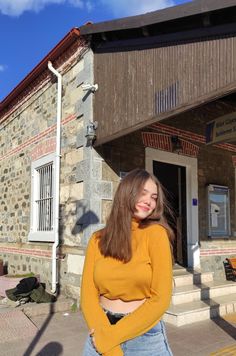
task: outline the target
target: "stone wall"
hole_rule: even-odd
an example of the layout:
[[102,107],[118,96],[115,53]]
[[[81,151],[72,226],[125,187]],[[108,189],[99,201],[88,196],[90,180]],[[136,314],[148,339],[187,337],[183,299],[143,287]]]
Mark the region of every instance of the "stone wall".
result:
[[[211,146],[200,145],[198,157],[198,179],[199,227],[200,253],[201,267],[203,271],[214,271],[216,278],[225,278],[223,261],[227,257],[236,255],[236,239],[234,235],[235,229],[235,168],[233,164],[231,152]],[[106,180],[112,181],[114,190],[116,189],[120,172],[125,172],[137,167],[145,168],[145,153],[141,138],[141,132],[136,132],[113,141],[97,149],[104,160],[103,164],[104,166],[103,173]],[[228,186],[230,190],[230,200],[231,222],[232,235],[230,238],[212,239],[207,236],[207,201],[206,188],[209,183]],[[105,209],[109,211],[110,204],[106,204]]]
[[235,209],[235,168],[232,161],[232,153],[212,146],[204,146],[202,145],[199,152],[198,159],[198,178],[199,186],[198,190],[199,196],[199,222],[200,240],[208,240],[207,233],[207,194],[206,190],[208,184],[215,184],[219,185],[228,186],[230,190],[230,205],[231,225],[232,235],[236,229],[235,220],[236,216]]
[[[225,271],[224,264],[223,262],[228,258],[236,257],[236,245],[235,243],[233,250],[235,250],[233,254],[229,252],[227,254],[223,254],[219,251],[218,254],[212,254],[212,252],[207,256],[201,256],[200,261],[201,259],[201,268],[203,272],[214,272],[214,278],[217,279],[221,279],[221,278],[225,279],[226,277]],[[219,250],[219,245],[218,248]]]
[[[120,138],[103,145],[102,147],[98,147],[97,150],[100,155],[104,160],[106,164],[111,170],[115,172],[117,176],[120,176],[120,172],[127,172],[133,169],[138,168],[145,168],[145,148],[142,142],[141,133],[142,132],[138,131]],[[104,174],[108,174],[104,170]]]
[[15,275],[28,273],[32,272],[36,275],[40,275],[42,281],[46,281],[51,279],[50,271],[51,267],[51,265],[50,258],[42,258],[30,255],[25,255],[18,253],[12,254],[14,253],[1,253],[1,258],[3,258],[4,264],[6,269],[8,270],[9,274]]
[[[20,274],[28,272],[40,273],[41,281],[46,283],[48,289],[50,289],[51,281],[51,243],[29,242],[28,237],[30,226],[31,172],[31,163],[42,156],[55,151],[57,86],[56,80],[49,75],[37,88],[32,85],[32,90],[26,98],[21,98],[13,109],[4,117],[0,127],[1,131],[0,138],[0,161],[1,167],[0,190],[0,214],[2,223],[0,229],[0,257],[4,259],[4,263],[7,267],[10,274]],[[78,202],[84,198],[84,182],[77,182],[76,175],[76,165],[84,159],[84,151],[86,144],[85,135],[83,135],[83,143],[79,149],[76,142],[79,130],[85,130],[91,108],[83,106],[85,94],[81,86],[88,74],[92,69],[93,54],[90,50],[84,51],[83,56],[79,47],[76,56],[74,52],[71,58],[66,53],[64,63],[60,58],[62,65],[56,69],[62,74],[63,80],[62,113],[61,132],[61,165],[60,188],[60,238],[58,272],[58,280],[62,290],[68,295],[77,299],[79,295],[79,288],[84,259],[84,249],[82,245],[83,232],[77,223]]]
[[[236,215],[235,204],[235,168],[232,159],[232,153],[213,146],[201,146],[198,158],[198,171],[199,193],[199,225],[200,253],[201,267],[203,271],[213,271],[215,278],[225,278],[225,274],[223,262],[227,257],[231,257],[236,255],[236,241],[235,234],[236,230],[235,219]],[[206,189],[208,184],[214,184],[228,186],[230,191],[230,206],[231,228],[231,236],[227,237],[216,238],[208,237],[207,196]]]

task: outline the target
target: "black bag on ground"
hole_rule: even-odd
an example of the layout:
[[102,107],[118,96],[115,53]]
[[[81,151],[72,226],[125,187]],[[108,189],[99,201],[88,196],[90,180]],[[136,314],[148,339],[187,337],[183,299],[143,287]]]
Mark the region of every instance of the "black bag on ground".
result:
[[42,283],[39,283],[37,278],[35,277],[29,277],[21,280],[20,281],[15,288],[9,289],[5,291],[6,294],[9,299],[14,301],[18,301],[24,298],[28,297],[30,302],[31,301],[38,303],[43,303],[54,302],[56,301],[56,297],[46,291]]
[[18,295],[19,294],[31,292],[31,291],[39,286],[39,283],[37,278],[35,277],[28,277],[20,280],[16,287],[16,292],[15,290],[14,295]]

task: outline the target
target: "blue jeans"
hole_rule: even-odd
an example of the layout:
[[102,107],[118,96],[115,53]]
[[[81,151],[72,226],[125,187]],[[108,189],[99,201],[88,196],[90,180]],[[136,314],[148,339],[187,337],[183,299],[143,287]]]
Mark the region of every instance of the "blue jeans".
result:
[[[154,327],[144,334],[135,338],[129,340],[121,344],[122,349],[124,353],[124,356],[171,356],[173,355],[169,346],[167,339],[164,323],[163,321],[159,321]],[[88,337],[84,347],[83,356],[97,356],[101,355],[95,350],[90,337]]]

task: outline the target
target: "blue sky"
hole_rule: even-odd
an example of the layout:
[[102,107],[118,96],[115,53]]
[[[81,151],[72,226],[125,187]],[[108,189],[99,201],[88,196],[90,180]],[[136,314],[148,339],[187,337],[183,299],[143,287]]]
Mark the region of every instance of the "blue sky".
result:
[[1,102],[47,54],[73,27],[79,27],[88,21],[97,22],[105,21],[127,16],[135,15],[152,11],[186,2],[189,0],[84,0],[0,0],[0,75],[0,100]]

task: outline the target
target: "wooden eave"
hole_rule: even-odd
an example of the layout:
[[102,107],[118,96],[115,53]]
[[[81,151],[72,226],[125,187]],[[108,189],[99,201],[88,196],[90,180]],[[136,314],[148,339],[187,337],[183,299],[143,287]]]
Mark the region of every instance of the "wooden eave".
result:
[[[235,37],[236,31],[236,0],[196,0],[188,3],[149,13],[95,24],[88,24],[80,28],[81,34],[89,37],[91,47],[94,51],[97,61],[100,72],[95,67],[95,80],[100,82],[100,91],[97,98],[97,103],[95,98],[95,113],[98,118],[102,117],[97,133],[97,146],[148,126],[158,121],[171,118],[227,95],[236,91],[236,83],[234,77],[231,83],[222,83],[217,89],[216,87],[203,95],[200,93],[194,97],[194,90],[186,100],[182,96],[180,105],[172,109],[155,114],[151,105],[148,107],[144,105],[146,109],[150,109],[150,115],[145,118],[141,109],[138,115],[132,114],[141,107],[142,98],[137,96],[134,110],[128,107],[126,111],[122,109],[127,103],[124,93],[116,107],[111,104],[110,91],[106,93],[106,88],[112,87],[112,82],[101,79],[101,72],[106,68],[102,66],[102,61],[107,61],[110,71],[114,62],[114,73],[118,74],[119,66],[116,61],[122,59],[125,65],[127,58],[132,58],[136,66],[142,67],[142,64],[148,62],[142,58],[148,58],[146,49],[163,49],[163,53],[167,52],[163,48],[179,48],[183,45],[194,44],[194,48],[198,49],[198,43],[205,43],[208,47],[210,42]],[[148,103],[151,96],[166,88],[167,84],[163,81],[163,87],[156,81],[151,87],[152,93],[146,97]],[[106,104],[101,108],[101,96],[106,97]],[[142,55],[138,61],[137,52],[142,50]],[[145,77],[134,72],[141,81]],[[130,92],[135,89],[134,81],[130,87]],[[112,114],[117,109],[114,120],[112,120]],[[128,90],[126,86],[123,91],[127,94]],[[134,50],[134,55],[126,53]],[[169,85],[172,85],[169,74]],[[108,119],[102,119],[106,114]],[[159,68],[154,64],[154,69]],[[114,51],[118,54],[113,56]]]
[[131,127],[127,127],[127,128],[113,134],[109,136],[104,137],[100,139],[99,136],[96,140],[94,146],[97,147],[101,145],[114,140],[120,137],[124,136],[141,129],[149,126],[155,123],[166,119],[170,119],[176,117],[176,116],[197,108],[221,98],[231,94],[236,91],[236,82],[232,84],[220,89],[210,93],[210,95],[208,96],[199,97],[198,99],[188,103],[170,111],[160,114],[142,122],[135,125]]
[[162,34],[155,36],[134,38],[132,39],[124,39],[109,41],[93,45],[95,53],[99,53],[121,51],[131,51],[137,49],[142,49],[156,47],[164,47],[171,43],[186,43],[195,41],[200,39],[203,40],[204,38],[208,39],[214,37],[224,37],[228,35],[236,34],[236,22],[231,24],[221,25],[211,27],[194,29],[186,31],[175,32],[166,34]]
[[199,21],[203,23],[203,26],[207,26],[207,16],[228,10],[232,13],[236,14],[236,0],[196,0],[184,4],[140,15],[134,16],[103,22],[93,24],[91,23],[80,27],[81,35],[91,35],[96,38],[96,35],[103,34],[109,35],[109,33],[115,33],[116,36],[122,36],[122,32],[125,32],[126,36],[124,37],[128,37],[128,33],[134,30],[145,28],[155,25],[168,26],[172,23],[180,25],[180,31],[185,25],[186,21],[191,23],[193,18],[198,18]]

